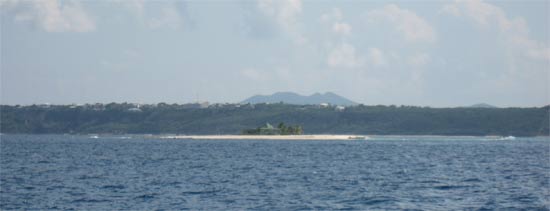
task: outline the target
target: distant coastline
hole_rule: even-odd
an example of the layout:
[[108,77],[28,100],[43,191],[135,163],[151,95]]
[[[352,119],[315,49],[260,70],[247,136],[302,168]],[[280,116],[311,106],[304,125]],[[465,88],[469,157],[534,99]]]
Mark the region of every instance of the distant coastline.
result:
[[79,105],[42,105],[18,106],[0,105],[0,133],[7,134],[181,134],[204,135],[229,134],[266,135],[253,130],[269,122],[282,122],[290,126],[298,126],[288,130],[288,134],[298,133],[309,134],[331,134],[406,135],[481,136],[517,136],[549,136],[550,106],[527,108],[473,108],[469,107],[451,108],[437,108],[410,106],[384,106],[380,105],[370,106],[365,105],[341,106],[327,104],[311,105],[291,105],[282,103],[268,104],[170,104],[162,103],[152,104],[119,103],[99,104]]

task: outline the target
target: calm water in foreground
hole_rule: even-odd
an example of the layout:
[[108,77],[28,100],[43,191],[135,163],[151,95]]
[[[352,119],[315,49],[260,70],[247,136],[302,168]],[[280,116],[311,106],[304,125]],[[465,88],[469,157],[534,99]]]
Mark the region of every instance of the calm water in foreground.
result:
[[550,141],[546,138],[522,138],[500,141],[483,138],[429,137],[377,137],[363,141],[221,141],[167,140],[139,137],[100,137],[96,140],[86,136],[45,136],[1,135],[0,140],[0,210],[38,209],[73,210],[151,210],[155,209],[228,210],[245,209],[268,210],[405,209],[433,210],[468,209],[509,209],[548,210],[550,203]]

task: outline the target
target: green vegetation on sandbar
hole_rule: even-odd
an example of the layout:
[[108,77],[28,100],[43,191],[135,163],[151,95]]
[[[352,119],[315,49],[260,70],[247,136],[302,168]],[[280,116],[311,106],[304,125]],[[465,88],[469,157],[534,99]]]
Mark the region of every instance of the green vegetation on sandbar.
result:
[[347,107],[324,105],[291,105],[279,103],[271,104],[216,104],[212,105],[194,104],[149,104],[112,103],[108,104],[62,105],[0,106],[0,132],[10,134],[14,133],[37,134],[80,134],[101,133],[124,134],[242,134],[244,130],[255,128],[268,122],[283,122],[289,125],[301,125],[307,134],[357,134],[380,135],[388,134],[403,135],[468,135],[537,136],[549,134],[549,114],[550,106],[527,108],[472,108],[468,107],[450,108],[438,108],[407,106],[370,106],[360,105]]
[[303,134],[303,130],[301,126],[297,125],[298,126],[287,126],[283,124],[282,122],[278,124],[278,127],[274,127],[270,124],[268,123],[263,127],[259,127],[255,129],[246,129],[242,131],[243,136],[244,135],[299,135]]

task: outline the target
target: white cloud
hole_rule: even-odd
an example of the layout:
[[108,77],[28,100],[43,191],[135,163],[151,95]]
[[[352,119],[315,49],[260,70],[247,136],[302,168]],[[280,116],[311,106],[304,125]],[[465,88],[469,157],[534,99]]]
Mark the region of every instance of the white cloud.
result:
[[147,23],[150,28],[155,29],[163,27],[167,27],[173,29],[178,29],[182,26],[183,22],[183,19],[179,12],[173,7],[163,7],[160,14],[162,14],[158,17],[154,17],[150,19]]
[[351,29],[352,29],[351,25],[348,24],[343,22],[339,22],[341,23],[334,23],[333,26],[333,31],[338,34],[347,35],[351,33]]
[[[328,52],[327,64],[331,67],[353,68],[362,66],[364,62],[357,54],[354,46],[346,41],[342,41],[339,45],[331,48],[329,54]],[[331,11],[321,15],[321,21],[328,26],[331,27],[330,29],[334,34],[339,35],[340,38],[344,38],[344,36],[351,34],[352,29],[351,25],[343,21],[343,14],[339,8],[333,8]]]
[[141,16],[144,14],[145,8],[145,0],[112,0],[113,2],[121,4],[125,7],[133,12],[139,16]]
[[496,23],[501,30],[507,30],[511,29],[518,30],[518,33],[527,33],[527,27],[525,21],[521,18],[517,18],[513,20],[508,19],[504,11],[498,7],[480,0],[458,0],[451,4],[444,5],[440,12],[450,14],[454,16],[464,16],[469,18],[478,24],[487,26],[491,24]]
[[351,34],[352,28],[352,26],[348,23],[342,21],[343,19],[343,14],[339,8],[334,8],[329,12],[322,15],[321,16],[321,21],[322,21],[332,27],[331,29],[334,33],[342,35],[347,35]]
[[356,51],[354,47],[351,45],[347,43],[342,43],[342,44],[333,49],[328,55],[327,64],[332,67],[338,67],[351,68],[358,67],[363,65],[363,61],[356,55]]
[[301,44],[307,42],[307,39],[303,35],[301,31],[299,26],[298,17],[302,12],[302,4],[301,0],[259,0],[258,3],[258,8],[262,13],[268,17],[272,18],[277,24],[280,27],[297,43]]
[[174,1],[158,2],[149,2],[149,3],[144,0],[112,0],[113,2],[126,9],[133,13],[138,20],[144,25],[151,29],[167,28],[174,29],[179,29],[183,27],[184,21],[184,16],[180,6],[181,2]]
[[410,57],[408,61],[409,64],[417,66],[421,66],[426,64],[430,62],[431,60],[431,56],[425,53],[419,53]]
[[368,60],[372,65],[377,66],[383,66],[387,64],[387,60],[384,54],[380,49],[376,48],[369,48],[368,53]]
[[39,1],[8,1],[0,4],[0,6],[9,10],[13,9],[14,13],[14,20],[22,22],[31,22],[42,29],[49,32],[85,32],[94,31],[96,28],[95,22],[85,11],[78,1],[67,1],[62,3],[58,0],[41,0]]
[[519,48],[524,55],[533,59],[550,60],[550,48],[535,40],[529,37],[529,28],[525,20],[521,17],[517,17],[512,19],[508,18],[505,12],[500,8],[494,5],[478,0],[458,0],[450,4],[444,6],[440,12],[445,13],[455,16],[468,18],[480,26],[487,27],[497,26],[498,30],[502,33],[506,35],[508,44],[516,48]]
[[400,8],[394,4],[390,4],[385,6],[381,9],[372,10],[367,13],[367,21],[373,23],[384,22],[388,22],[394,25],[395,29],[401,33],[402,33],[406,40],[411,41],[425,41],[432,42],[436,40],[436,34],[434,30],[430,24],[420,17],[415,13],[409,10]]
[[456,5],[448,4],[449,5],[444,5],[442,9],[441,9],[439,13],[445,13],[450,14],[454,16],[460,16],[461,14],[459,9]]
[[[96,28],[95,20],[86,12],[80,1],[70,0],[66,1],[58,0],[38,0],[34,1],[14,0],[0,1],[0,6],[3,12],[8,11],[13,13],[14,21],[21,22],[30,22],[34,25],[48,32],[85,32],[94,31]],[[132,12],[144,25],[152,29],[166,27],[174,29],[182,28],[184,18],[180,7],[178,7],[181,2],[170,1],[160,4],[150,5],[144,0],[111,0],[109,3],[125,8]],[[163,6],[156,10],[151,11],[151,8],[156,8],[157,5]]]

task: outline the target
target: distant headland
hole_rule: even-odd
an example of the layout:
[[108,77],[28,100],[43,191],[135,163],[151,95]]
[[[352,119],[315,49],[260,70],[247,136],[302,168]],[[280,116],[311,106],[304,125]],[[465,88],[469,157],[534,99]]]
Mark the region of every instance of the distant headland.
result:
[[246,99],[240,103],[248,103],[252,104],[263,103],[279,103],[281,102],[286,104],[303,105],[320,104],[324,103],[327,104],[345,106],[349,106],[358,105],[358,103],[352,101],[346,98],[331,92],[327,92],[323,94],[317,93],[307,96],[300,95],[292,92],[277,92],[271,95],[256,95]]

